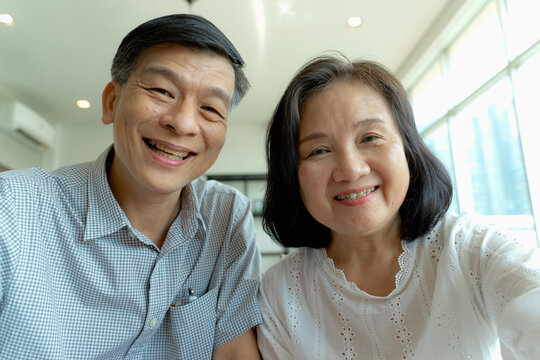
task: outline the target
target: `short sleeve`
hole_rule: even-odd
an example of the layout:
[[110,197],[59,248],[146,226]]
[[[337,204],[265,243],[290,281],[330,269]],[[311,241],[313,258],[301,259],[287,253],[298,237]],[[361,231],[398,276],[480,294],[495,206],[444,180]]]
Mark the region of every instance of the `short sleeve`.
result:
[[229,244],[225,251],[226,264],[223,277],[219,291],[217,309],[217,319],[214,348],[217,348],[261,323],[260,308],[257,301],[257,294],[261,276],[260,253],[256,244],[253,218],[247,200],[244,200],[244,205],[235,208],[233,227]]

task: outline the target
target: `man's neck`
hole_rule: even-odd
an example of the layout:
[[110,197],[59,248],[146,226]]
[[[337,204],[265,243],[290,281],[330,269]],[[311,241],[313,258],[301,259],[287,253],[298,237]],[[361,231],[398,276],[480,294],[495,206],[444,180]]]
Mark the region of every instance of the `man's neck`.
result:
[[179,195],[174,202],[160,202],[138,201],[126,201],[119,203],[134,228],[135,228],[145,235],[156,244],[157,247],[161,249],[166,239],[170,227],[178,215],[181,207]]
[[181,207],[181,190],[172,193],[162,194],[151,191],[140,186],[135,182],[126,181],[126,177],[114,176],[114,169],[111,168],[108,173],[108,180],[112,193],[129,220],[132,226],[145,235],[150,239],[161,249],[165,241],[170,227],[178,215]]

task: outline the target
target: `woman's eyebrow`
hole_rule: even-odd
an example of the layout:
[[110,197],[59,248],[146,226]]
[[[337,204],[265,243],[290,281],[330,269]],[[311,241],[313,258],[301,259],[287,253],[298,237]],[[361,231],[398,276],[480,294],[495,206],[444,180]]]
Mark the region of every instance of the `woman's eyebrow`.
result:
[[300,145],[303,143],[318,139],[323,138],[327,136],[325,133],[319,132],[314,132],[298,139],[298,145]]
[[[372,125],[384,125],[386,124],[384,120],[377,118],[366,118],[360,120],[354,124],[353,128],[355,129],[361,127]],[[307,142],[318,139],[323,138],[327,136],[328,135],[323,132],[314,132],[302,137],[298,139],[298,145],[300,145],[305,142]]]

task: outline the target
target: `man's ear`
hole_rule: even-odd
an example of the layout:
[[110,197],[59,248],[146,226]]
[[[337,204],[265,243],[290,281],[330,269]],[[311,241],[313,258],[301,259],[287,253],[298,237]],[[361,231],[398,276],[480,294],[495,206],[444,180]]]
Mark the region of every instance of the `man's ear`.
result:
[[121,91],[121,87],[116,81],[110,81],[105,87],[102,94],[102,122],[107,125],[114,122],[115,114],[115,107]]

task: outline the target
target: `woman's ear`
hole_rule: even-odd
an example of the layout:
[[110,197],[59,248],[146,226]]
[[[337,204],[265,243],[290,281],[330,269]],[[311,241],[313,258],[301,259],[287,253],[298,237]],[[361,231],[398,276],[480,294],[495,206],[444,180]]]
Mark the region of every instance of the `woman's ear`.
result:
[[117,82],[111,80],[105,87],[102,94],[102,122],[107,125],[114,122],[115,114],[115,107],[116,103],[119,98],[121,87]]

